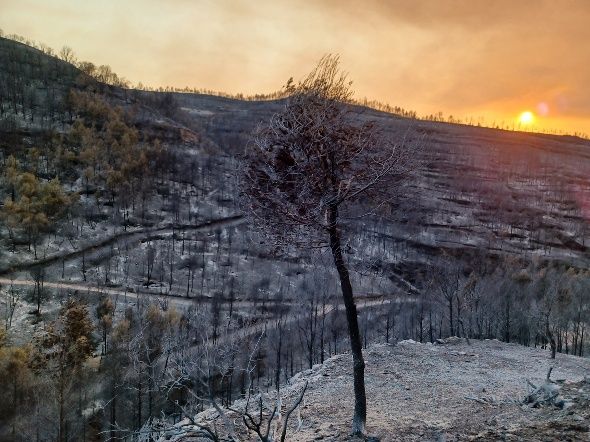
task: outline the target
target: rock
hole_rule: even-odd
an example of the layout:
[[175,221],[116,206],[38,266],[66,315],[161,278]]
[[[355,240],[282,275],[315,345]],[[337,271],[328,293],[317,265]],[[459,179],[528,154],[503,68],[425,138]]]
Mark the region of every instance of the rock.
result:
[[463,338],[460,338],[455,336],[451,336],[451,337],[439,339],[436,339],[435,343],[439,345],[455,345],[460,344],[467,341]]
[[406,339],[408,340],[403,340],[398,343],[398,345],[404,345],[408,344],[409,345],[417,344],[419,343],[411,339]]

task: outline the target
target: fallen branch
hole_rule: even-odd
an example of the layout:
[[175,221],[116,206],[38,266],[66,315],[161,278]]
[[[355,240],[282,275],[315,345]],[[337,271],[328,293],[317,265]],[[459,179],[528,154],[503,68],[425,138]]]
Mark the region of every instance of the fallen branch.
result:
[[305,393],[308,386],[308,381],[306,381],[304,386],[297,400],[290,408],[286,413],[285,416],[282,428],[281,437],[280,442],[284,442],[286,437],[288,420],[289,420],[291,414],[295,411],[302,401]]
[[564,400],[560,398],[559,394],[560,388],[555,382],[551,381],[550,377],[554,367],[550,367],[547,373],[545,383],[539,386],[537,386],[527,379],[527,384],[531,389],[527,395],[524,398],[522,402],[533,408],[537,408],[541,406],[551,406],[562,409],[564,405]]

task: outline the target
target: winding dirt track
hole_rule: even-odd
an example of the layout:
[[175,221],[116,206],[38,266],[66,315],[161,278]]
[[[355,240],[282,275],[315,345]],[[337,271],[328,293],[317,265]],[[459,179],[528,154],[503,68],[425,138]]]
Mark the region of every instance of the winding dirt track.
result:
[[243,223],[244,219],[242,215],[235,215],[233,216],[215,219],[194,225],[168,225],[155,228],[146,228],[138,230],[121,232],[92,244],[86,246],[81,249],[61,254],[53,255],[39,260],[16,263],[0,268],[0,276],[6,276],[20,271],[24,271],[39,267],[45,267],[62,261],[67,262],[87,254],[87,258],[91,258],[91,255],[97,255],[103,250],[119,241],[123,240],[128,244],[145,240],[149,240],[153,235],[160,235],[165,232],[196,231],[206,231],[213,228],[237,225]]
[[[127,300],[135,300],[149,298],[160,301],[169,302],[181,308],[186,308],[198,302],[210,302],[211,298],[205,298],[200,300],[170,295],[162,295],[146,293],[139,293],[102,287],[94,287],[81,284],[54,282],[45,282],[44,287],[67,290],[108,295]],[[196,347],[213,348],[218,346],[241,341],[256,335],[261,335],[268,330],[294,323],[305,317],[308,313],[291,313],[290,315],[280,319],[276,317],[265,319],[257,323],[224,333],[214,339],[209,339]],[[396,303],[415,302],[415,297],[397,295],[388,297],[383,296],[370,298],[364,297],[357,298],[356,302],[358,311],[368,308],[381,306],[387,304]],[[326,316],[333,312],[341,311],[345,308],[339,299],[327,304],[324,310],[319,313],[320,317]],[[35,286],[36,281],[0,278],[0,284],[4,285]],[[260,306],[260,302],[248,301],[234,301],[234,307],[248,308]],[[293,303],[293,301],[283,301],[283,303]]]
[[[254,335],[261,335],[268,330],[294,323],[308,316],[308,313],[299,313],[281,319],[273,318],[267,319],[259,323],[224,334],[214,340],[205,341],[202,345],[209,348],[245,339]],[[360,299],[356,299],[357,311],[368,308],[399,302],[413,302],[414,298],[406,297],[395,297],[393,298],[382,298],[378,300]],[[324,311],[318,313],[320,317],[326,316],[332,312],[344,310],[345,306],[341,303],[337,302],[335,303],[327,304]]]
[[[166,297],[181,305],[189,305],[195,302],[195,298],[184,298],[172,295],[163,295],[148,293],[137,293],[132,291],[103,287],[91,286],[83,284],[60,282],[43,282],[43,287],[53,289],[75,291],[89,293],[101,294],[119,297],[120,296],[135,300],[148,297],[157,298],[161,298]],[[33,287],[37,282],[30,280],[0,278],[0,284],[8,286],[12,285],[17,286]]]
[[[170,225],[161,227],[120,233],[75,251],[49,257],[32,262],[17,263],[0,269],[0,285],[9,286],[33,287],[37,284],[34,280],[11,278],[5,276],[39,267],[45,267],[63,261],[70,261],[86,254],[87,256],[98,255],[106,248],[119,241],[123,240],[128,245],[134,242],[144,241],[155,235],[160,235],[165,232],[190,231],[206,231],[212,228],[242,224],[244,220],[242,216],[238,215],[214,220],[196,225]],[[213,302],[212,298],[205,297],[193,298],[171,294],[96,286],[81,283],[63,282],[43,282],[43,287],[53,289],[92,294],[113,296],[118,299],[131,300],[149,299],[169,303],[181,308],[187,308],[192,305]],[[276,328],[280,321],[283,326],[300,320],[305,314],[292,314],[282,319],[272,318],[266,319],[258,323],[222,335],[203,344],[208,347],[220,345],[263,333],[268,329]],[[415,302],[414,297],[395,295],[389,296],[357,296],[357,309],[360,310],[385,304],[401,302]],[[339,297],[334,301],[330,301],[319,316],[324,316],[336,311],[344,310],[344,306]],[[248,308],[260,306],[262,302],[253,300],[245,301],[235,300],[232,305],[237,308]],[[293,301],[282,300],[282,304],[297,304]],[[229,303],[228,299],[222,299],[221,303]],[[267,305],[273,302],[266,300]]]
[[[228,217],[210,220],[197,225],[167,225],[161,227],[122,232],[87,246],[82,249],[47,257],[39,260],[16,263],[0,269],[0,285],[10,285],[32,287],[36,285],[35,280],[10,278],[5,276],[39,267],[46,267],[59,262],[67,262],[85,255],[89,259],[102,253],[107,248],[119,241],[124,241],[126,247],[133,243],[148,240],[153,237],[168,233],[183,231],[207,231],[214,228],[239,225],[245,221],[240,214]],[[200,302],[210,302],[210,298],[188,298],[170,294],[159,294],[148,292],[137,292],[133,290],[93,286],[81,283],[61,282],[43,282],[44,287],[55,289],[107,295],[135,300],[142,298],[149,298],[160,299],[164,297],[180,306],[187,306]],[[235,306],[241,306],[238,301]]]
[[[204,303],[210,303],[214,299],[207,297],[185,297],[172,294],[143,292],[136,292],[131,290],[94,286],[79,283],[59,282],[44,282],[42,287],[54,289],[113,296],[118,298],[121,297],[132,300],[145,299],[165,300],[181,307],[186,307],[197,304]],[[415,297],[405,296],[394,295],[390,296],[357,296],[357,307],[366,306],[374,306],[382,303],[399,302],[412,302]],[[37,284],[34,280],[13,279],[7,278],[0,278],[0,285],[8,286],[12,285],[16,286],[33,287]],[[232,303],[234,307],[249,307],[260,306],[264,302],[254,300],[246,301],[236,300]],[[327,305],[332,309],[334,305],[340,305],[340,300],[336,301],[330,301]],[[295,302],[288,300],[280,300],[285,304],[292,304]],[[265,300],[264,303],[268,304],[272,304],[273,300]],[[222,299],[220,303],[229,303],[228,299]],[[327,306],[325,314],[329,313]]]

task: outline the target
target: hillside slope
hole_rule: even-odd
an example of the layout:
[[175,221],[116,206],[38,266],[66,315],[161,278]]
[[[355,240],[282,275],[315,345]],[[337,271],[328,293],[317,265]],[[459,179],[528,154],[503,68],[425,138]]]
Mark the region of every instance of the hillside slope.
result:
[[[447,339],[443,345],[422,344],[412,341],[402,341],[396,345],[375,345],[366,350],[367,369],[366,380],[368,403],[368,432],[382,441],[519,441],[547,441],[552,440],[587,441],[590,437],[590,360],[567,355],[558,355],[557,360],[549,360],[547,351],[491,340],[465,342],[455,339]],[[348,434],[353,405],[350,355],[338,355],[309,370],[296,374],[281,394],[285,409],[292,403],[307,380],[308,386],[299,414],[291,422],[288,441],[352,441]],[[566,404],[563,410],[550,407],[532,408],[519,402],[527,393],[527,379],[538,386],[543,383],[549,367],[553,367],[551,378],[560,386],[560,395]],[[209,424],[218,417],[216,411],[207,411],[196,417],[198,422]],[[239,427],[244,440],[257,440],[254,435]],[[272,406],[274,394],[265,395],[267,405]]]
[[[351,210],[347,241],[351,265],[362,271],[369,265],[388,280],[385,287],[406,291],[440,256],[457,258],[464,263],[483,262],[516,255],[525,260],[561,261],[584,268],[588,263],[588,223],[590,216],[590,141],[577,138],[514,132],[409,119],[356,106],[357,120],[374,119],[393,140],[406,140],[421,145],[417,174],[400,191],[400,198],[391,204],[386,212],[358,219]],[[142,204],[141,214],[134,205],[131,222],[138,226],[170,224],[172,211],[177,223],[189,224],[196,214],[234,215],[239,212],[238,193],[239,159],[258,124],[266,121],[283,106],[281,101],[243,101],[205,95],[132,91],[101,84],[84,76],[73,66],[21,44],[1,38],[0,54],[0,93],[2,100],[0,155],[3,162],[13,153],[24,162],[34,146],[47,150],[40,157],[48,163],[56,148],[54,138],[70,131],[72,122],[79,118],[68,97],[69,89],[87,91],[126,111],[130,122],[145,146],[158,139],[164,149],[166,161],[153,162],[167,173],[163,184],[147,189],[147,196],[152,202],[146,211]],[[92,210],[95,218],[106,219],[101,229],[123,231],[130,220],[109,210],[109,205],[121,206],[122,193],[109,202],[102,196],[101,208]],[[81,161],[82,147],[72,147],[77,162],[72,190],[101,196],[109,189],[83,187],[85,160]],[[22,261],[4,253],[3,260],[9,263]],[[47,242],[41,241],[41,247],[55,253]],[[93,235],[108,238],[93,228]],[[20,250],[30,261],[31,252]],[[35,131],[44,127],[47,133]],[[264,245],[260,253],[267,254]]]
[[[530,256],[587,261],[587,225],[590,214],[590,141],[577,138],[508,131],[443,123],[413,120],[358,107],[358,119],[377,120],[392,139],[418,140],[421,147],[421,161],[418,177],[406,190],[408,204],[403,205],[401,212],[390,217],[390,226],[382,233],[392,235],[393,239],[410,241],[417,255],[407,257],[414,260],[436,248],[452,251],[459,249],[466,251],[481,248],[494,253],[522,253]],[[246,147],[250,134],[261,121],[267,121],[272,114],[281,108],[281,102],[242,102],[225,98],[178,94],[176,98],[181,108],[206,129],[208,135],[219,144],[223,151],[239,155]]]

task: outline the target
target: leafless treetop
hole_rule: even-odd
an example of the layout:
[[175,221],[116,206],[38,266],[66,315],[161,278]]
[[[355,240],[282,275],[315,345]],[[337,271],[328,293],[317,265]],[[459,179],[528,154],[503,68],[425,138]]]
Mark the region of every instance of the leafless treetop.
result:
[[246,154],[244,193],[247,211],[264,232],[270,232],[280,244],[305,244],[309,246],[323,246],[328,223],[325,211],[330,207],[340,208],[344,203],[362,200],[362,205],[379,204],[376,194],[395,192],[396,182],[410,170],[410,150],[405,140],[389,140],[375,121],[363,121],[350,103],[352,96],[351,83],[339,68],[338,56],[328,55],[321,59],[317,67],[303,80],[296,84],[290,79],[286,86],[289,96],[283,110],[273,116],[269,123],[258,128]]

